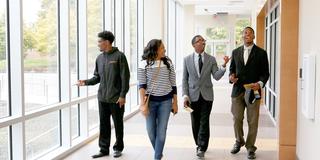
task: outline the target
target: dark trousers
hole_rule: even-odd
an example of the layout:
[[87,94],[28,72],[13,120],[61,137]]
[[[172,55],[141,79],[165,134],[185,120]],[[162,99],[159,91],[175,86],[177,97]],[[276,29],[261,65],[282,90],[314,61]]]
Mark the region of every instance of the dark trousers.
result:
[[112,116],[113,121],[115,130],[116,140],[115,144],[113,146],[113,150],[115,150],[122,151],[124,147],[123,136],[123,121],[124,109],[125,105],[120,108],[118,104],[114,103],[107,103],[99,101],[99,109],[100,125],[100,129],[99,142],[100,152],[107,153],[109,153],[109,149],[111,136],[111,129],[110,116]]
[[209,125],[210,119],[210,115],[212,108],[212,101],[208,101],[204,100],[200,93],[200,95],[198,101],[194,102],[191,102],[191,107],[194,111],[191,114],[191,119],[193,135],[195,142],[197,146],[197,149],[202,151],[206,151],[208,147],[210,135],[210,123]]

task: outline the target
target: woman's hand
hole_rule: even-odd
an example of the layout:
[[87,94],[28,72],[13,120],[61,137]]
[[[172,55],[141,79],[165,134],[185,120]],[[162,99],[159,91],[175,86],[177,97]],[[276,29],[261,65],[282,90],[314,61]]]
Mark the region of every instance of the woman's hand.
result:
[[142,114],[143,114],[146,118],[149,113],[149,109],[147,103],[146,105],[147,97],[146,95],[143,99],[145,99],[141,101],[139,105],[139,108]]
[[177,114],[178,113],[178,109],[177,100],[173,100],[172,106],[172,110],[173,114]]

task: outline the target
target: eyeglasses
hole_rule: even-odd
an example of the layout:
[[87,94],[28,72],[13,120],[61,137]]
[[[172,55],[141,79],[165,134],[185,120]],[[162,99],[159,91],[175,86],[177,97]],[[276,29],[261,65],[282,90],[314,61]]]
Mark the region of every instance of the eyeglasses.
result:
[[201,38],[196,41],[194,42],[196,43],[201,42],[199,41],[206,42],[206,40]]

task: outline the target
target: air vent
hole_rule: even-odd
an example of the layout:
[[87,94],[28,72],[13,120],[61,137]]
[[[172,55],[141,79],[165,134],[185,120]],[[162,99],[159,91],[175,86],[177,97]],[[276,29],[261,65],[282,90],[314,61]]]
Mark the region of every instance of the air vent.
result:
[[217,12],[216,15],[228,15],[228,12]]
[[243,3],[245,1],[241,0],[233,0],[229,1],[229,3]]

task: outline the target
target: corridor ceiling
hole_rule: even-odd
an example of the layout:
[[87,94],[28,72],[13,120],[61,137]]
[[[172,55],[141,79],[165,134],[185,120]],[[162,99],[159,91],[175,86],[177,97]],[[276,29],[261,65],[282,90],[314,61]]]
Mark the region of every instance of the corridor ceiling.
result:
[[264,4],[266,0],[176,0],[178,1],[183,5],[194,5],[195,7],[195,14],[198,15],[225,15],[229,14],[246,15],[250,15],[253,13],[251,12],[256,12],[260,11]]

